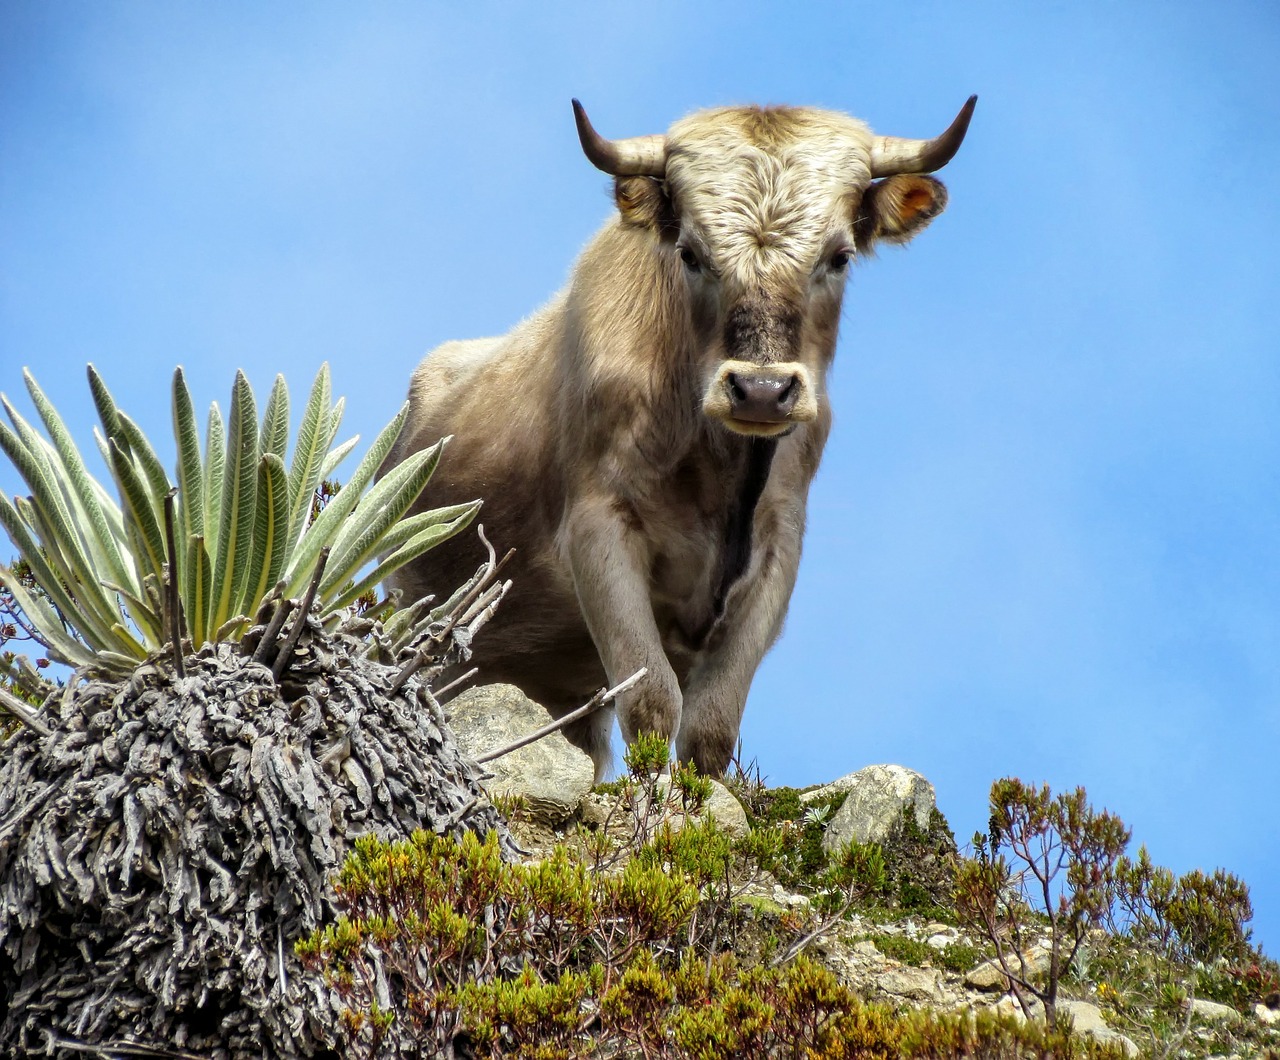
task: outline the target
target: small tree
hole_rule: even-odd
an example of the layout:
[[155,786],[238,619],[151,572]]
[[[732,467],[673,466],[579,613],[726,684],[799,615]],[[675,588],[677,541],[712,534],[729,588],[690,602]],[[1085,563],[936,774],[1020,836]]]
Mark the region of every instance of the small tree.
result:
[[[1049,1027],[1056,1027],[1056,1002],[1060,979],[1075,959],[1090,930],[1103,923],[1110,908],[1117,864],[1131,836],[1121,819],[1105,811],[1095,812],[1087,803],[1084,788],[1053,797],[1047,784],[1037,789],[1012,777],[995,781],[990,794],[990,836],[974,835],[975,856],[961,865],[957,871],[956,902],[961,919],[984,934],[995,946],[996,958],[1024,1012],[1030,1014],[1033,997],[1043,1004]],[[1049,934],[1049,965],[1042,982],[1033,975],[1028,963],[1031,936],[1043,923]]]

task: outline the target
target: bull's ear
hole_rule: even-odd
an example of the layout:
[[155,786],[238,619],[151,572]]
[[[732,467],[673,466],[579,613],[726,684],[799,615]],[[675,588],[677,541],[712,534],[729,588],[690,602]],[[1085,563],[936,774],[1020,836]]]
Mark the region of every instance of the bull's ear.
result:
[[881,241],[905,244],[945,209],[948,197],[944,184],[929,175],[895,175],[871,184],[863,195],[855,225],[855,233],[858,249],[865,252]]
[[662,182],[656,178],[645,176],[624,176],[615,179],[615,200],[625,224],[637,227],[651,228],[661,235],[676,225],[675,211]]

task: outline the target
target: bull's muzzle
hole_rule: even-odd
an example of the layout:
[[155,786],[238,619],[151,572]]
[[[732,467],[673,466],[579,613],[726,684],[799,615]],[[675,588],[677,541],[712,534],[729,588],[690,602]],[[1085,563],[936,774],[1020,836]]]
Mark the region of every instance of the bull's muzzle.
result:
[[796,425],[816,419],[817,405],[808,369],[798,362],[762,365],[744,361],[730,360],[721,364],[708,387],[703,403],[704,414],[720,421],[737,433],[756,436],[774,436],[784,433]]

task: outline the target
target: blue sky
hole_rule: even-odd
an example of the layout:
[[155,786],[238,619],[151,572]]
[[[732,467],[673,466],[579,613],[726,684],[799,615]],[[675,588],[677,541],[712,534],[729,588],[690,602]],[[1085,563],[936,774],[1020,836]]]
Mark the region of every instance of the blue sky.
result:
[[19,370],[29,364],[89,449],[92,418],[83,369],[90,359],[153,438],[167,436],[170,372],[181,362],[197,399],[226,401],[234,371],[243,367],[261,393],[283,371],[299,400],[323,359],[348,402],[347,430],[369,438],[399,407],[412,365],[442,339],[502,332],[551,296],[610,207],[607,181],[580,156],[568,102],[578,95],[606,136],[659,132],[692,108],[743,101],[819,104],[855,113],[884,133],[933,136],[973,91],[981,97],[967,144],[942,175],[952,193],[949,211],[906,250],[888,249],[853,273],[831,386],[838,422],[812,495],[806,552],[785,635],[758,673],[744,724],[745,751],[774,783],[817,783],[874,762],[900,762],[927,775],[961,840],[985,824],[989,782],[1002,775],[1075,787],[1124,818],[1157,861],[1178,869],[1226,867],[1252,885],[1256,935],[1274,956],[1280,942],[1280,202],[1272,187],[1280,160],[1280,12],[1270,2],[1219,4],[580,4],[93,4],[8,3],[0,7],[0,388],[27,408]]

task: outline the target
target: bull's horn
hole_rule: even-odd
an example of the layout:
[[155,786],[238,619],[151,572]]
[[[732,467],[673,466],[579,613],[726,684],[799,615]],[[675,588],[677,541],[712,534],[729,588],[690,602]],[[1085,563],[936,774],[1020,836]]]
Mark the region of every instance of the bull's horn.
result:
[[945,166],[956,154],[964,140],[978,97],[974,95],[969,98],[945,132],[931,140],[925,140],[884,136],[876,137],[871,149],[871,174],[873,178],[910,173],[930,173]]
[[652,135],[615,140],[608,140],[597,133],[591,125],[584,109],[576,98],[572,102],[578,132],[584,153],[591,163],[599,169],[614,176],[664,176],[666,160],[666,142],[664,135]]

